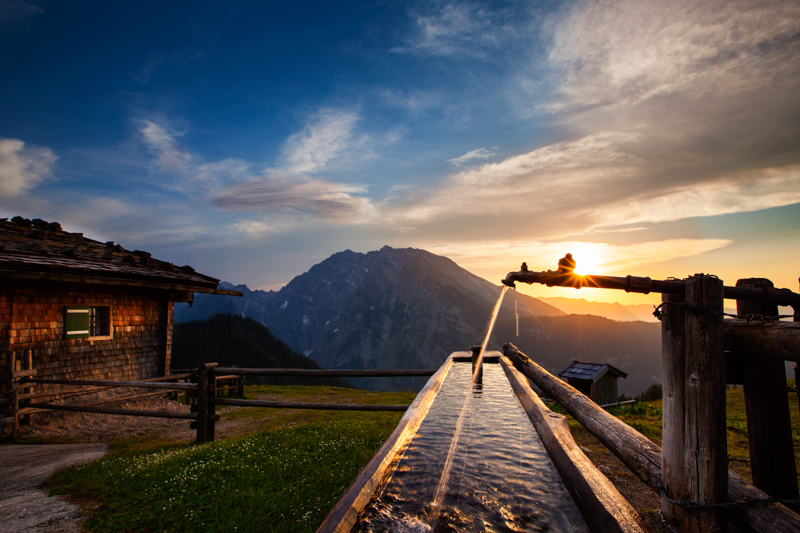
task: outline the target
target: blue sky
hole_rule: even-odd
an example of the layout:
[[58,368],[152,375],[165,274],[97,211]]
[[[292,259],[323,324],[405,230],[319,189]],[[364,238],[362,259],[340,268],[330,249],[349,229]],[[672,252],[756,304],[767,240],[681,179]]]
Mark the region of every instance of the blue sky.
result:
[[[743,1],[387,2],[84,2],[0,0],[0,216],[40,217],[97,239],[116,242],[251,288],[277,288],[334,252],[412,246],[449,256],[465,268],[496,282],[524,260],[534,269],[550,269],[567,250],[596,273],[683,277],[696,272],[713,272],[731,284],[739,277],[763,276],[797,291],[800,255],[800,3]],[[629,301],[624,295],[532,288],[531,294]]]

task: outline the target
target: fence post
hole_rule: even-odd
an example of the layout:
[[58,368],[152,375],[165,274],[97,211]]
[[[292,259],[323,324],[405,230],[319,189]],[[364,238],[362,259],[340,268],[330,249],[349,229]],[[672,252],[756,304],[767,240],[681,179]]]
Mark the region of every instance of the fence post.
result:
[[216,408],[215,400],[217,395],[216,380],[216,374],[215,367],[218,366],[217,363],[206,363],[207,385],[207,428],[206,437],[209,442],[213,442],[215,437],[215,430]]
[[208,417],[208,379],[206,365],[201,363],[197,369],[197,430],[196,443],[202,443],[207,442],[207,435],[208,427],[207,423]]
[[[723,353],[723,282],[716,277],[698,274],[687,279],[685,301],[682,305],[665,304],[665,317],[677,309],[678,313],[669,315],[666,324],[662,319],[665,395],[663,450],[663,483],[670,500],[686,499],[698,503],[722,503],[727,500],[728,484],[727,451],[725,420],[726,396],[725,369]],[[675,505],[665,505],[666,519],[683,533],[727,532],[727,515],[722,509],[695,508],[690,511]],[[683,313],[683,328],[678,324]]]
[[[745,404],[746,409],[753,484],[771,496],[779,499],[798,500],[798,488],[789,410],[784,361],[770,357],[744,357],[742,361]],[[739,300],[737,304],[737,315],[753,314],[771,316],[778,316],[778,306],[772,303],[743,301]],[[735,286],[765,289],[775,287],[770,280],[759,278],[739,279]]]
[[[674,500],[678,495],[687,493],[686,480],[683,474],[684,408],[685,334],[684,297],[679,295],[663,294],[661,323],[662,331],[663,405],[662,438],[662,483],[667,494]],[[661,509],[670,526],[678,527],[686,520],[687,512],[684,508],[672,504],[662,495]]]
[[[22,370],[33,370],[33,361],[32,350],[27,350],[24,357],[23,362],[23,366]],[[32,425],[32,414],[26,414],[21,417],[21,424],[27,426]],[[33,384],[29,384],[31,385],[22,389],[23,394],[28,394],[33,392]]]

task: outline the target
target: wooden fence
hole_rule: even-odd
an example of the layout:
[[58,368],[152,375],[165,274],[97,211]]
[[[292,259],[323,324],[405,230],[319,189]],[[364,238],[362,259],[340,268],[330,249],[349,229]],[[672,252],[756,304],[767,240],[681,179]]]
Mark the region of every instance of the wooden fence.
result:
[[[303,369],[271,369],[220,367],[215,363],[203,363],[194,371],[151,379],[147,381],[125,381],[70,379],[50,379],[34,378],[35,370],[18,371],[12,375],[12,396],[7,401],[12,402],[12,414],[14,418],[13,435],[17,434],[22,418],[33,413],[55,410],[191,420],[191,427],[196,430],[196,441],[200,443],[214,440],[215,424],[220,418],[216,411],[216,405],[271,408],[372,411],[405,411],[409,405],[348,404],[285,402],[222,398],[221,393],[228,391],[243,397],[244,376],[346,377],[432,376],[438,369],[406,370],[325,370]],[[157,392],[104,400],[86,404],[69,404],[33,401],[39,398],[61,394],[51,391],[37,393],[32,390],[35,384],[53,384],[71,387],[94,387],[91,392],[112,388],[155,389]],[[180,412],[114,408],[100,405],[166,392],[184,393],[191,406],[190,413]],[[168,382],[177,380],[194,381],[190,382]]]
[[[752,531],[800,531],[800,515],[789,508],[798,509],[798,489],[783,360],[800,361],[800,323],[778,322],[777,294],[782,298],[791,297],[795,307],[798,294],[772,288],[770,280],[754,279],[740,280],[735,288],[725,287],[717,277],[699,274],[682,281],[684,290],[663,294],[661,307],[663,388],[663,449],[603,410],[580,392],[545,371],[509,343],[503,350],[521,372],[568,411],[646,483],[661,494],[664,528],[682,533],[727,531],[728,521]],[[754,486],[728,470],[726,423],[726,383],[744,383]],[[748,318],[724,321],[723,297],[730,294],[743,296],[737,303],[737,314]]]

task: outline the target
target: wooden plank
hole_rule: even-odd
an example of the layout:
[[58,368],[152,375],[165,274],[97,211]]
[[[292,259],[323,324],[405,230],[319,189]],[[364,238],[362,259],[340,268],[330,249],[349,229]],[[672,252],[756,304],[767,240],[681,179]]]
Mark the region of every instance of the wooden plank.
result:
[[655,489],[660,479],[662,455],[660,448],[651,441],[601,408],[585,395],[550,373],[527,357],[511,344],[505,344],[503,353],[511,359],[515,367],[564,408],[616,455],[643,481]]
[[27,378],[36,375],[37,371],[36,369],[28,369],[24,370],[13,371],[11,374],[12,379]]
[[189,383],[167,383],[144,381],[122,381],[100,380],[62,379],[52,379],[28,378],[25,383],[52,384],[58,384],[76,386],[97,386],[120,387],[147,388],[173,390],[195,390],[197,385]]
[[613,532],[645,532],[644,527],[637,512],[622,496],[608,479],[596,468],[575,443],[565,417],[549,410],[529,385],[527,379],[515,369],[509,358],[501,357],[500,363],[519,401],[530,419],[574,500],[578,505],[591,531],[598,533]]
[[[658,492],[661,474],[662,450],[651,441],[599,407],[584,395],[548,372],[509,343],[504,346],[504,353],[525,376],[562,406],[580,423],[622,461],[633,472],[652,489]],[[778,503],[758,503],[730,509],[731,518],[737,526],[756,532],[795,533],[800,530],[800,515]],[[745,499],[758,500],[770,498],[764,492],[749,484],[730,470],[728,476],[729,497],[733,501],[741,501]]]
[[[417,396],[395,429],[377,453],[351,484],[317,530],[317,533],[346,533],[352,529],[359,516],[370,502],[382,489],[400,458],[419,427],[443,381],[452,365],[455,354],[452,354],[429,380]],[[456,352],[460,355],[470,357],[468,352]]]
[[302,409],[334,410],[375,411],[406,411],[411,405],[371,404],[341,404],[319,403],[289,402],[254,400],[219,398],[215,398],[214,405],[273,408]]
[[377,377],[430,376],[436,373],[438,369],[422,369],[400,370],[396,369],[374,370],[352,370],[330,369],[296,369],[274,368],[249,368],[219,367],[215,371],[221,374],[244,375],[271,376],[294,376],[317,377]]
[[162,418],[170,418],[195,420],[198,416],[192,413],[162,411],[122,409],[75,405],[65,405],[45,403],[26,403],[25,407],[37,409],[52,410],[58,410],[78,412],[87,412],[119,415],[132,416],[138,416]]
[[683,419],[685,400],[685,328],[684,295],[663,294],[661,323],[662,335],[662,385],[663,389],[662,450],[661,469],[666,493],[661,496],[661,509],[671,527],[680,527],[681,523],[687,520],[688,511],[683,507],[675,505],[666,497],[687,492],[687,479],[683,476],[684,466],[683,444],[685,439],[685,430]]
[[800,362],[800,322],[774,322],[768,323],[757,321],[748,321],[744,319],[724,320],[724,348],[739,355],[755,357],[759,359],[770,358]]
[[[683,450],[684,458],[682,475],[686,481],[685,493],[670,492],[673,500],[685,499],[701,503],[725,503],[728,498],[726,411],[726,391],[723,344],[723,282],[714,276],[698,274],[687,278],[686,285],[685,335],[684,434]],[[713,533],[727,531],[727,516],[722,508],[699,508],[692,511],[681,524],[681,531],[688,533]]]
[[[207,439],[209,442],[213,442],[215,438],[215,424],[216,410],[215,402],[217,394],[216,377],[216,373],[213,371],[208,371],[206,375],[208,382],[207,391],[208,397],[207,418],[206,418],[208,427],[207,432]],[[216,366],[216,363],[211,363],[211,369]]]
[[[799,500],[797,479],[784,364],[780,358],[767,356],[767,349],[762,349],[762,357],[750,356],[741,357],[743,368],[743,380],[753,484],[766,493],[778,499]],[[775,317],[778,313],[778,305],[760,302],[737,301],[737,315],[756,314]],[[761,278],[739,279],[736,286],[764,289],[773,288],[771,280]],[[791,324],[800,326],[800,322]]]
[[199,364],[197,371],[197,387],[196,389],[197,401],[196,405],[197,411],[196,443],[205,443],[208,439],[208,426],[207,422],[208,416],[208,391],[207,368],[205,364]]

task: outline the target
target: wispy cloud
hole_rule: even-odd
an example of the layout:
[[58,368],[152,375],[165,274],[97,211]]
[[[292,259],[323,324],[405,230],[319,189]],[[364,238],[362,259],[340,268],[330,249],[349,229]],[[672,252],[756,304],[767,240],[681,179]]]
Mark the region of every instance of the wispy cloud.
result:
[[38,6],[19,0],[0,0],[0,22],[17,20],[39,13],[43,13],[43,10]]
[[312,174],[323,170],[337,157],[354,146],[353,135],[355,125],[359,119],[358,114],[352,111],[328,109],[324,109],[315,114],[302,130],[289,137],[283,146],[280,165],[286,172],[305,174]]
[[724,94],[729,95],[759,88],[797,74],[798,56],[797,21],[800,17],[800,4],[793,1],[758,2],[750,0],[711,0],[700,3],[689,0],[678,0],[667,3],[655,1],[620,0],[613,2],[582,2],[563,20],[555,34],[549,61],[563,72],[562,99],[556,106],[564,108],[632,105],[648,99],[677,93],[695,97]]
[[49,148],[43,147],[26,147],[23,141],[16,139],[0,139],[0,196],[17,196],[33,188],[45,179],[51,176],[52,167],[57,158]]
[[465,164],[470,161],[477,159],[486,159],[495,156],[495,152],[492,151],[485,148],[479,148],[468,152],[459,157],[447,160],[449,162],[453,164],[454,166],[459,167]]
[[[465,231],[465,225],[489,234],[526,231],[540,235],[568,235],[603,227],[750,211],[800,203],[800,153],[796,150],[800,127],[794,118],[800,110],[800,40],[796,39],[800,5],[795,2],[711,1],[700,4],[691,1],[657,2],[620,0],[616,2],[579,2],[555,23],[549,61],[560,91],[549,107],[565,140],[495,162],[461,170],[413,196],[385,202],[386,223],[399,227],[415,226],[420,231]],[[465,213],[481,213],[480,221],[454,222]]]
[[466,55],[481,57],[485,56],[488,50],[495,50],[508,43],[509,39],[514,32],[512,26],[505,20],[506,14],[502,11],[493,11],[484,5],[466,2],[433,2],[425,12],[415,16],[415,30],[404,45],[393,48],[392,52],[415,54],[425,56],[443,56]]
[[310,214],[327,220],[346,220],[355,218],[369,208],[369,200],[355,195],[367,191],[361,186],[337,183],[314,178],[279,175],[271,175],[252,181],[224,187],[214,201],[215,205],[223,209],[239,211]]
[[179,148],[176,138],[182,136],[183,134],[167,128],[150,120],[143,119],[139,121],[139,131],[146,145],[157,157],[157,163],[162,169],[175,172],[182,171],[188,168],[188,166],[192,159],[191,154]]

